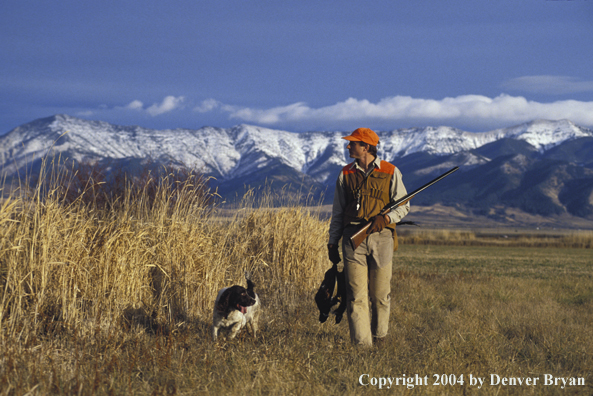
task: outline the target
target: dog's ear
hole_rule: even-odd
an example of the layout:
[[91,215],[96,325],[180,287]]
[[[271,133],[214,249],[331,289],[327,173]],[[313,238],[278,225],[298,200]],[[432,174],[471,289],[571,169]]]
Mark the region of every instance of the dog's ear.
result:
[[233,289],[229,288],[224,291],[220,297],[216,306],[216,310],[221,313],[225,314],[225,318],[229,311],[230,302],[232,294],[232,290]]

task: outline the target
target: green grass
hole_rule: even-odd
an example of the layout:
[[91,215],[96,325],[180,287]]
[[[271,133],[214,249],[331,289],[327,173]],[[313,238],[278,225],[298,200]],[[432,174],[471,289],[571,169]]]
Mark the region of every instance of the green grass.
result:
[[593,284],[593,261],[591,249],[551,248],[501,247],[479,246],[466,246],[462,247],[448,246],[438,246],[404,245],[396,255],[396,266],[411,271],[440,274],[472,274],[477,276],[520,277],[539,279],[555,278],[559,276],[572,279],[582,278]]

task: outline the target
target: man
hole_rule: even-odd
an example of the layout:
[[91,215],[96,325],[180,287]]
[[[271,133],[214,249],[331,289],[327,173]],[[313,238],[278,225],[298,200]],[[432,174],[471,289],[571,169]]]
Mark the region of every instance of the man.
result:
[[[409,204],[398,207],[386,215],[378,214],[386,204],[407,194],[403,184],[401,172],[393,165],[377,157],[378,134],[367,128],[358,128],[350,135],[342,138],[349,141],[347,147],[349,155],[356,160],[342,169],[336,184],[329,235],[328,251],[329,259],[335,264],[340,261],[338,245],[341,238],[347,289],[348,303],[347,313],[352,343],[359,345],[370,346],[383,340],[388,331],[390,307],[390,283],[392,275],[392,262],[394,246],[395,226],[409,211]],[[354,251],[350,245],[349,239],[366,221],[372,221],[366,240]],[[369,296],[371,304],[371,311],[369,316]]]

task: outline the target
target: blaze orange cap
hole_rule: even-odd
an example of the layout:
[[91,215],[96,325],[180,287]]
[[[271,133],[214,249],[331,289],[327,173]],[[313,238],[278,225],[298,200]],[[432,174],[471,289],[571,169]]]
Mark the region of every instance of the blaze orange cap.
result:
[[341,138],[350,141],[361,141],[368,144],[372,146],[377,146],[379,142],[379,138],[377,134],[372,130],[368,128],[358,128],[351,133],[351,135]]

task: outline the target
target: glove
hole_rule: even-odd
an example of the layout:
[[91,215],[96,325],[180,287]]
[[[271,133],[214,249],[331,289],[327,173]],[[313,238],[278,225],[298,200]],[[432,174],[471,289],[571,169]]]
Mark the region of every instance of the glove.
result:
[[338,264],[341,260],[338,247],[337,245],[329,244],[328,245],[328,256],[330,261],[334,264]]
[[378,215],[371,218],[372,223],[367,232],[369,234],[382,231],[389,223],[388,217],[384,215]]

